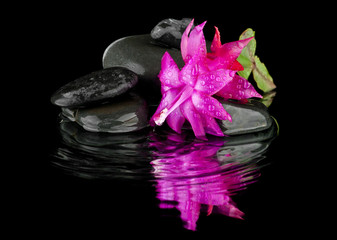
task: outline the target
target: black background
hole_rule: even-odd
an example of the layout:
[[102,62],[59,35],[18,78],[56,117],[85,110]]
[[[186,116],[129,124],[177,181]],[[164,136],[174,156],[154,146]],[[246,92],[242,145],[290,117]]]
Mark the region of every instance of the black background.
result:
[[[111,239],[118,233],[132,236],[134,234],[154,235],[159,237],[171,234],[176,235],[184,233],[193,235],[219,233],[225,238],[229,235],[236,237],[245,236],[273,236],[309,233],[317,229],[303,229],[303,222],[318,221],[307,212],[308,200],[312,193],[307,186],[310,182],[305,168],[307,157],[299,150],[301,140],[305,139],[302,134],[300,99],[295,71],[299,66],[295,58],[289,58],[298,47],[293,42],[299,35],[298,29],[305,29],[308,23],[304,18],[295,19],[291,8],[283,9],[278,5],[259,7],[237,4],[218,5],[213,2],[191,3],[184,6],[172,2],[152,5],[144,3],[137,4],[127,2],[117,5],[113,4],[103,5],[56,5],[41,6],[40,10],[32,12],[28,11],[21,20],[16,37],[15,59],[24,66],[16,72],[21,72],[25,77],[20,88],[21,100],[19,111],[21,121],[16,125],[17,133],[11,135],[16,137],[11,141],[13,158],[20,160],[17,167],[13,167],[8,181],[16,184],[11,190],[8,207],[11,211],[8,221],[14,228],[26,233],[43,236],[48,239],[52,236],[94,236],[97,240],[103,235]],[[277,95],[270,109],[270,113],[276,118],[280,126],[280,134],[272,143],[266,155],[269,165],[261,170],[260,180],[233,198],[241,210],[246,213],[244,221],[218,216],[201,216],[198,223],[198,231],[194,233],[185,231],[178,217],[173,217],[158,208],[154,188],[150,183],[144,184],[98,180],[87,180],[65,174],[50,165],[51,155],[59,140],[57,132],[57,116],[61,109],[50,104],[50,96],[62,85],[79,77],[102,68],[102,58],[105,48],[112,42],[124,36],[148,33],[161,20],[169,17],[179,19],[184,17],[195,18],[197,24],[207,20],[204,32],[207,39],[213,39],[214,25],[219,28],[223,42],[235,41],[246,28],[251,27],[256,31],[257,49],[256,53],[266,65],[277,86]],[[27,109],[29,113],[27,122],[30,127],[22,127],[22,113]],[[297,113],[289,119],[289,111]]]

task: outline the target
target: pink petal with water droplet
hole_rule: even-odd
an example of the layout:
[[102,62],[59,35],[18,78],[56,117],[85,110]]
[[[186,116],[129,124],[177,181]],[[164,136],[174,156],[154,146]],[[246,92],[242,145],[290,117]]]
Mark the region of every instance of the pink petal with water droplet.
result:
[[220,68],[224,68],[239,71],[241,71],[243,67],[240,63],[235,60],[240,56],[242,49],[255,37],[253,37],[241,40],[227,43],[224,44],[220,47],[215,47],[213,52],[207,54],[207,65],[208,63],[210,69],[212,70]]
[[221,89],[232,80],[235,74],[235,72],[230,70],[224,69],[220,69],[218,70],[212,71],[199,75],[196,83],[194,89],[195,89],[204,93],[208,95],[212,95],[219,91]]
[[217,27],[215,27],[215,33],[211,46],[211,50],[212,52],[216,52],[217,49],[221,47],[220,33]]
[[202,119],[200,115],[194,106],[191,99],[188,99],[190,100],[186,100],[182,105],[181,103],[180,109],[184,117],[189,121],[191,125],[195,135],[198,139],[207,140],[207,139],[205,136],[205,131],[202,123]]
[[[182,36],[181,45],[181,51],[183,60],[187,63],[189,59],[193,57],[195,54],[200,55],[200,57],[206,57],[207,52],[205,38],[203,32],[204,25],[206,24],[206,21],[199,25],[194,28],[190,33],[190,31],[193,24],[193,19],[184,32]],[[188,37],[189,31],[190,35]]]
[[181,39],[181,51],[182,57],[184,60],[184,62],[187,57],[187,53],[188,43],[189,38],[188,36],[190,32],[194,22],[194,19],[192,19],[192,20],[187,27],[184,32]]
[[235,75],[232,81],[231,81],[224,87],[218,92],[215,94],[217,95],[227,99],[236,99],[238,100],[245,99],[253,97],[262,98],[262,96],[257,92],[253,86],[249,81],[242,77],[238,75]]
[[195,84],[199,73],[199,65],[197,60],[195,56],[188,61],[182,69],[179,74],[179,77],[180,81],[192,87],[194,87]]
[[218,57],[221,57],[232,60],[233,61],[237,59],[241,53],[242,49],[255,37],[251,37],[249,38],[237,41],[235,41],[223,44],[221,47],[216,50],[216,53]]
[[176,97],[180,91],[180,89],[178,88],[173,88],[163,93],[161,101],[156,111],[150,120],[150,124],[151,126],[155,126],[156,124],[155,122],[157,118],[159,118],[161,112],[170,105]]
[[195,91],[192,96],[192,101],[194,105],[198,112],[202,115],[207,115],[218,119],[231,121],[231,117],[229,113],[227,113],[220,102],[214,98],[203,93]]
[[184,84],[179,80],[179,69],[177,65],[172,58],[168,52],[165,52],[165,53],[162,58],[161,65],[161,70],[158,76],[162,84],[162,86],[173,87],[178,88],[176,87],[180,87]]
[[201,119],[203,119],[203,123],[204,127],[206,133],[217,136],[224,136],[224,134],[218,124],[215,119],[209,116],[205,116]]
[[175,131],[180,134],[181,133],[181,129],[185,121],[185,117],[183,115],[180,110],[180,108],[176,108],[166,119],[169,126]]

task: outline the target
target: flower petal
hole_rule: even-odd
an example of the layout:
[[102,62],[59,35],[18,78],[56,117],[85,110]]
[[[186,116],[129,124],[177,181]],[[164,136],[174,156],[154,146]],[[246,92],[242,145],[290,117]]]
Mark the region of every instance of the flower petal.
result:
[[165,53],[162,58],[161,65],[161,70],[158,76],[162,84],[162,86],[173,87],[178,88],[176,87],[180,87],[184,84],[179,80],[179,69],[177,65],[172,58],[168,52],[165,52]]
[[192,87],[194,87],[199,73],[199,65],[197,59],[196,61],[196,57],[193,57],[187,62],[180,72],[179,77],[181,82],[182,82]]
[[208,95],[212,95],[219,91],[221,89],[232,80],[235,75],[235,71],[224,69],[220,69],[218,70],[212,71],[199,75],[196,83],[194,89],[202,92]]
[[221,48],[220,32],[219,31],[217,27],[215,27],[215,33],[211,46],[211,51],[213,52],[217,52],[215,51],[219,48]]
[[181,133],[181,129],[185,121],[185,117],[183,115],[180,110],[180,108],[176,108],[167,118],[167,122],[170,127],[175,131],[180,134]]
[[184,62],[187,56],[188,42],[189,38],[188,36],[190,32],[194,22],[194,19],[192,19],[192,20],[187,27],[184,32],[181,39],[181,51],[182,57],[184,60]]
[[234,71],[243,71],[244,69],[244,68],[240,63],[239,61],[235,60],[231,66],[230,69]]
[[220,102],[214,98],[207,95],[201,92],[197,91],[195,91],[192,96],[192,101],[195,107],[201,115],[207,115],[218,119],[231,121],[231,117],[229,113],[227,113]]
[[203,123],[204,127],[206,133],[217,136],[224,136],[224,134],[216,121],[213,117],[207,116],[205,116],[201,119],[203,119]]
[[150,120],[150,124],[151,126],[155,126],[156,125],[155,121],[156,119],[164,109],[168,107],[171,102],[173,102],[173,101],[179,93],[180,91],[180,89],[178,88],[173,88],[163,93],[161,101],[156,111],[153,116],[152,116]]
[[255,37],[252,37],[245,39],[231,42],[223,44],[221,47],[221,48],[218,49],[217,54],[220,57],[224,57],[233,61],[237,59],[241,53],[242,49]]
[[203,57],[206,57],[207,52],[205,38],[203,32],[203,28],[206,23],[206,21],[199,25],[194,28],[191,32],[189,38],[188,35],[194,22],[193,19],[186,29],[182,36],[181,45],[181,51],[183,60],[184,60],[186,64],[190,58],[191,59],[195,54],[199,55]]
[[249,81],[242,77],[238,75],[235,75],[232,81],[230,82],[218,92],[215,94],[217,95],[227,99],[236,99],[238,100],[245,99],[253,97],[262,98],[262,96],[257,92],[253,86]]
[[227,43],[223,44],[220,48],[214,48],[215,52],[207,54],[207,62],[210,67],[211,70],[222,68],[234,70],[238,71],[242,71],[242,65],[238,62],[236,60],[239,56],[240,55],[242,50],[254,37],[253,37],[241,40]]
[[205,131],[202,123],[202,119],[200,115],[194,106],[191,99],[190,99],[181,104],[180,109],[185,118],[189,121],[191,125],[195,135],[198,139],[207,140],[207,139],[205,136]]
[[[190,98],[193,93],[193,88],[192,88],[187,85],[184,86],[186,87],[180,88],[173,88],[163,94],[163,97],[161,102],[155,114],[152,116],[151,121],[152,121],[157,125],[162,125],[168,116],[185,101]],[[167,93],[169,93],[173,92],[172,96]],[[167,99],[169,95],[170,97],[171,98]]]

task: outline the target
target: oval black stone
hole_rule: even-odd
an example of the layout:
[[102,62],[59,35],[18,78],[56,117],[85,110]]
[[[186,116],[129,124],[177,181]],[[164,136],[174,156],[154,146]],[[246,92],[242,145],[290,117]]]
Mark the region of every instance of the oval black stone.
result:
[[51,102],[57,106],[66,107],[72,107],[86,105],[95,102],[112,98],[120,95],[124,93],[136,85],[138,81],[138,76],[133,72],[125,68],[119,67],[112,67],[90,73],[90,74],[83,76],[63,86],[54,93],[51,98]]
[[117,40],[110,44],[106,49],[103,56],[103,67],[106,68],[117,66],[124,67],[136,73],[139,77],[139,84],[147,87],[153,87],[160,92],[160,82],[158,75],[161,69],[161,60],[165,52],[167,51],[175,61],[180,68],[184,66],[184,62],[181,56],[181,52],[177,49],[171,48],[167,48],[152,44],[151,41],[153,41],[149,33],[144,35],[138,35],[125,37]]
[[182,36],[185,30],[188,25],[192,20],[193,19],[185,18],[179,20],[168,18],[170,19],[165,19],[161,21],[152,29],[151,33],[151,37],[155,40],[165,45],[179,49],[180,49],[180,45]]
[[225,120],[220,121],[220,126],[223,130],[224,134],[229,135],[236,135],[262,131],[271,127],[273,121],[270,115],[266,106],[262,103],[258,101],[253,99],[249,99],[248,102],[243,103],[239,101],[231,100],[220,100],[225,110],[230,114],[232,118],[232,122]]
[[123,97],[115,98],[113,102],[84,108],[72,109],[62,108],[63,115],[72,121],[76,121],[80,125],[87,131],[96,132],[121,133],[131,132],[140,130],[149,126],[148,119],[148,107],[146,101],[142,98],[134,93],[123,95]]

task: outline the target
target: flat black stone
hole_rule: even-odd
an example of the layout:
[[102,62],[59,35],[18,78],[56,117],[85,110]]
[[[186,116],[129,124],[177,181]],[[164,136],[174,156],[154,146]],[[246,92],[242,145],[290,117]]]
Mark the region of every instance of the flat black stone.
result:
[[139,78],[139,84],[148,87],[153,87],[159,91],[160,91],[160,82],[158,78],[158,75],[161,69],[161,60],[165,52],[168,51],[171,56],[175,61],[177,65],[181,68],[184,66],[184,62],[181,56],[181,53],[178,49],[162,47],[151,43],[152,39],[149,33],[144,35],[129,36],[117,40],[109,45],[105,51],[103,57],[103,68],[117,67],[124,67],[136,73]]
[[124,97],[117,98],[112,102],[95,106],[83,108],[74,109],[62,108],[63,115],[72,121],[76,122],[83,127],[86,131],[97,132],[120,133],[132,132],[137,131],[149,126],[148,119],[148,106],[144,99],[135,94],[131,93],[123,96]]
[[193,19],[185,18],[179,20],[168,18],[170,19],[165,19],[160,22],[152,29],[151,33],[151,37],[156,41],[162,44],[179,49],[180,49],[181,38],[185,30],[188,25],[192,20]]
[[[113,134],[105,132],[92,132],[86,130],[78,124],[70,119],[61,115],[62,122],[60,120],[59,129],[62,137],[65,142],[72,146],[76,145],[77,146],[82,149],[85,149],[85,146],[89,146],[101,148],[108,147],[112,145],[121,144],[129,144],[134,142],[145,141],[147,137],[148,132],[151,131],[150,128],[144,128],[144,131],[126,132]],[[112,151],[116,150],[113,147],[111,150]]]
[[136,85],[138,81],[138,76],[133,72],[125,68],[117,67],[112,67],[93,72],[87,75],[81,77],[63,86],[54,93],[51,98],[51,102],[57,106],[66,107],[70,107],[81,106],[100,101],[113,98],[120,95],[124,93]]
[[253,99],[249,99],[247,103],[243,103],[239,101],[230,100],[226,101],[224,100],[220,100],[225,110],[230,114],[232,118],[232,122],[227,120],[223,121],[218,121],[220,122],[220,126],[223,130],[224,134],[231,135],[236,135],[262,131],[271,127],[273,120],[268,112],[267,108],[264,104],[259,101]]

